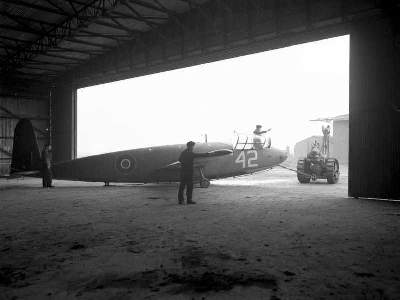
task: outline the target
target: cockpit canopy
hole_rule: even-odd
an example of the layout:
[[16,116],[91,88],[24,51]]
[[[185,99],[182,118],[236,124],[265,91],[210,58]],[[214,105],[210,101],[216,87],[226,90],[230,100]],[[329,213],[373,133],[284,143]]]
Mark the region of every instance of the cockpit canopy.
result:
[[245,133],[241,133],[235,132],[235,139],[233,143],[233,149],[236,150],[247,150],[251,149],[260,150],[268,148],[272,147],[271,146],[271,139],[269,135],[267,134],[258,134],[250,133],[252,134]]

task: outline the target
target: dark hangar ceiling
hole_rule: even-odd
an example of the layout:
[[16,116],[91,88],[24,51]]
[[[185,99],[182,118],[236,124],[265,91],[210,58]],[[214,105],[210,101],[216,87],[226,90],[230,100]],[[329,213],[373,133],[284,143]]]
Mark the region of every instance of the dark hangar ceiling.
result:
[[[236,56],[283,46],[349,33],[349,24],[362,20],[370,20],[383,14],[391,17],[395,28],[399,28],[400,0],[181,0],[0,0],[0,93],[20,94],[24,92],[31,94],[35,86],[40,91],[45,90],[68,77],[77,88],[184,66]],[[182,63],[188,58],[192,60],[186,65]],[[169,64],[167,67],[156,67]]]
[[144,33],[158,28],[177,16],[199,6],[205,1],[197,0],[66,0],[0,0],[0,52],[1,80],[15,84],[27,82],[48,82],[71,70],[99,56],[112,51],[125,43],[136,39]]

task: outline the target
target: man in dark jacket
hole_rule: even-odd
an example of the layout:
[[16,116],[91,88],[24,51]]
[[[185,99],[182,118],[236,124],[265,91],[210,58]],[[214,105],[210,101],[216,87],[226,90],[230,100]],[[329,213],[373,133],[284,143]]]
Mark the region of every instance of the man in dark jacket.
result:
[[51,162],[51,155],[50,150],[51,152],[51,147],[50,145],[46,145],[43,150],[41,154],[42,164],[42,183],[44,188],[53,187],[52,185],[52,181]]
[[179,158],[181,165],[180,183],[179,187],[178,198],[179,204],[184,204],[184,198],[183,193],[186,187],[187,204],[194,204],[197,202],[192,201],[193,183],[193,174],[194,170],[193,163],[195,158],[200,157],[207,157],[209,153],[194,153],[193,151],[195,144],[192,140],[186,144],[187,148],[181,154]]

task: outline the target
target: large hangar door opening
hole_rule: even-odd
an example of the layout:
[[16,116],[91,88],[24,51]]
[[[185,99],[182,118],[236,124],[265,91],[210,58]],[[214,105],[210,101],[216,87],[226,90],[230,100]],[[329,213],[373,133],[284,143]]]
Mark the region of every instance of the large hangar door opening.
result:
[[[141,147],[180,143],[184,143],[189,140],[203,141],[206,134],[209,141],[232,141],[234,131],[243,132],[252,132],[257,124],[261,124],[265,129],[271,128],[272,146],[282,149],[290,148],[292,164],[301,155],[305,155],[314,137],[322,135],[321,123],[309,121],[314,119],[348,115],[349,75],[349,36],[339,37],[231,59],[131,79],[78,90],[78,120],[77,124],[78,140],[78,157]],[[343,132],[339,137],[333,136],[344,148],[340,150],[341,160],[347,164],[348,128],[345,121],[340,123],[337,132]]]

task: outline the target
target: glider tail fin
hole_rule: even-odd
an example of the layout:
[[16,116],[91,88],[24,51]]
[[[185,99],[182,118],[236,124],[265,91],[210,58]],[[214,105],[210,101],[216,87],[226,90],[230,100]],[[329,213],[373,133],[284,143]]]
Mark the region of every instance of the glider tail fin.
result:
[[39,149],[37,141],[33,127],[31,121],[27,119],[21,119],[17,124],[14,133],[13,147],[10,174],[29,171],[39,170],[41,166],[41,162]]

